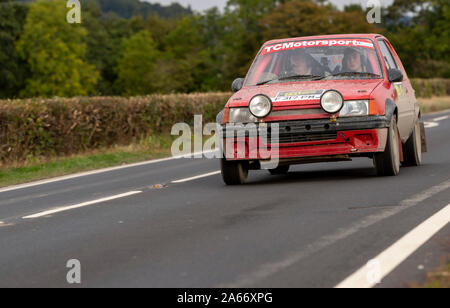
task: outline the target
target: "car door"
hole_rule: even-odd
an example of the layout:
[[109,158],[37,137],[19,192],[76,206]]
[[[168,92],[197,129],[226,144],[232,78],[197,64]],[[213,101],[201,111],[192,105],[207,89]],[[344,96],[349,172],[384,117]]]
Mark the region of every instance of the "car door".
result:
[[414,116],[412,120],[414,127],[415,121],[418,117],[420,112],[420,106],[418,102],[416,97],[414,88],[412,86],[411,81],[410,81],[402,63],[398,55],[395,51],[393,47],[390,43],[390,42],[386,40],[386,42],[392,53],[394,57],[394,59],[397,64],[397,65],[402,72],[404,76],[404,80],[403,85],[404,85],[406,89],[406,93],[408,97],[410,105],[410,107],[414,112]]
[[[401,138],[404,143],[409,137],[413,127],[414,115],[414,106],[411,102],[409,94],[410,90],[409,91],[410,86],[409,81],[405,73],[402,71],[404,75],[404,78],[402,82],[396,82],[391,84],[391,87],[396,90],[397,96],[397,100],[396,102],[398,110],[398,126]],[[394,68],[402,70],[399,66],[395,60],[389,44],[383,39],[378,39],[378,44],[380,48],[381,54],[386,66],[387,70]]]

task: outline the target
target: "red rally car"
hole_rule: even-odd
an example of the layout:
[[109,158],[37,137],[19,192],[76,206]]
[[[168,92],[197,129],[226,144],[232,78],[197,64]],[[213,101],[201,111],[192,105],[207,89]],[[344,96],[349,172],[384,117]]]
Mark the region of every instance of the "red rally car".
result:
[[249,170],[268,169],[271,174],[282,174],[288,172],[290,165],[308,163],[352,160],[351,157],[367,157],[373,160],[378,176],[393,176],[399,173],[401,164],[409,166],[419,166],[426,146],[423,125],[420,121],[420,107],[401,61],[386,37],[376,34],[353,34],[306,37],[269,41],[263,45],[245,78],[236,79],[231,86],[234,93],[217,119],[221,126],[221,148],[223,155],[221,159],[221,169],[224,182],[229,185],[243,184],[247,180]]

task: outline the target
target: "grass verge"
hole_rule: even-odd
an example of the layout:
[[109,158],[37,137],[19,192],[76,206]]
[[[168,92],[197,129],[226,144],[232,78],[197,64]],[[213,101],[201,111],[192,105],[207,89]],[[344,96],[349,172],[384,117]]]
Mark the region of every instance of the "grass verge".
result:
[[[150,137],[144,140],[139,143],[128,146],[119,146],[112,148],[104,149],[73,156],[61,158],[36,159],[17,165],[0,166],[0,187],[24,183],[64,175],[127,164],[165,157],[169,156],[172,142],[175,139],[171,136],[160,136],[156,137]],[[450,109],[450,96],[442,96],[444,97],[423,98],[419,98],[422,108],[422,113],[428,113]]]
[[427,274],[427,280],[424,286],[426,288],[450,288],[450,263],[446,264],[448,265],[444,265],[435,271]]
[[0,169],[0,187],[2,187],[65,175],[80,172],[128,164],[170,156],[170,150],[173,139],[171,136],[150,137],[138,143],[128,146],[117,146],[113,148],[99,150],[69,157],[59,158],[38,159],[26,162],[20,165],[10,166],[5,166]]
[[425,282],[420,284],[416,282],[409,283],[409,287],[414,288],[450,288],[450,255],[442,258],[441,265],[440,267],[432,271],[427,273]]
[[421,104],[422,112],[423,114],[428,113],[441,111],[445,110],[450,109],[450,96],[440,96],[442,97],[422,98],[418,98],[419,103]]

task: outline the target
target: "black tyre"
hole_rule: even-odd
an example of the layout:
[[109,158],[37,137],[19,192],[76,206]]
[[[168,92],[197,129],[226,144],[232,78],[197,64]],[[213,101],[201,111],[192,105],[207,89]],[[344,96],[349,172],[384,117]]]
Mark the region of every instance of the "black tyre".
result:
[[420,166],[422,161],[422,140],[420,122],[418,119],[412,134],[408,140],[403,147],[404,160],[403,165],[406,166]]
[[387,142],[385,150],[383,153],[378,153],[374,155],[374,165],[376,169],[379,176],[395,176],[399,174],[400,170],[400,148],[399,135],[398,131],[397,122],[393,115],[389,129]]
[[248,170],[249,170],[247,162],[237,161],[227,161],[224,157],[221,160],[221,172],[223,180],[227,185],[240,185],[245,183],[248,177]]
[[283,165],[285,166],[280,166],[274,169],[269,169],[270,174],[273,175],[283,175],[288,173],[290,168],[290,166],[288,165]]

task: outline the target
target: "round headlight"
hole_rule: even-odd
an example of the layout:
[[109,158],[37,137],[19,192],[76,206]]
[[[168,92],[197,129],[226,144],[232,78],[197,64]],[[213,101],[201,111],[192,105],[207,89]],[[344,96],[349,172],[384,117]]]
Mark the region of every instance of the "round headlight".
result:
[[343,96],[337,91],[333,90],[330,90],[325,92],[322,96],[320,101],[321,103],[321,107],[328,113],[332,114],[337,113],[343,108],[344,102]]
[[267,116],[272,110],[272,104],[271,99],[264,95],[257,95],[251,99],[249,105],[249,109],[252,114],[253,115],[258,118],[262,118]]

